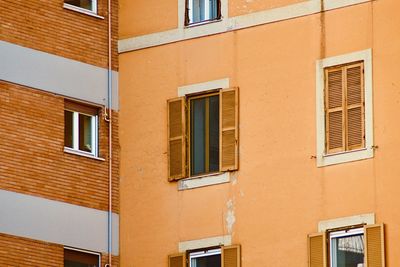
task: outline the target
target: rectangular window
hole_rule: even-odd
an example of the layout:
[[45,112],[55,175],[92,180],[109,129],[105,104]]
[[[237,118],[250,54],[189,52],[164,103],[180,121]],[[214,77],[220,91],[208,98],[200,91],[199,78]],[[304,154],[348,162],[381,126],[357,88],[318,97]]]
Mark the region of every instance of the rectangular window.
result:
[[69,248],[64,248],[64,267],[99,267],[101,266],[100,261],[100,254],[92,252],[89,252],[81,250]]
[[238,168],[238,88],[215,90],[214,92],[198,95],[194,95],[168,100],[168,158],[169,172],[168,176],[170,181],[177,180],[190,176],[197,176],[206,174],[237,170]]
[[365,50],[318,60],[316,63],[316,90],[317,108],[316,112],[317,148],[316,155],[318,167],[326,166],[365,159],[372,158],[374,154],[373,135],[372,80],[372,49]]
[[384,224],[370,224],[372,225],[356,226],[348,226],[350,227],[336,230],[334,229],[314,234],[308,235],[308,251],[309,267],[321,267],[325,266],[330,267],[359,267],[374,266],[385,267],[385,252],[384,229]]
[[364,106],[364,66],[363,62],[357,62],[344,65],[325,68],[325,115],[326,153],[328,154],[361,149],[365,147]]
[[221,249],[219,248],[217,249],[206,250],[195,252],[193,252],[189,253],[189,267],[221,267]]
[[186,25],[189,25],[209,21],[216,20],[221,18],[220,5],[220,0],[186,0]]
[[190,106],[190,145],[191,149],[190,154],[191,161],[190,163],[191,175],[197,175],[206,173],[217,172],[219,171],[219,97],[218,93],[212,95],[190,98],[189,102]]
[[364,232],[362,227],[357,229],[346,230],[335,232],[330,233],[330,259],[331,267],[364,267]]
[[97,156],[98,152],[98,112],[97,108],[85,106],[73,102],[67,101],[65,102],[64,119],[64,147],[72,149],[84,153],[91,154],[89,155]]
[[222,267],[220,266],[229,267],[241,267],[241,249],[240,245],[232,245],[230,246],[220,246],[212,248],[200,248],[195,251],[187,251],[182,253],[170,255],[168,257],[169,267],[181,267],[185,266],[192,267]]
[[64,0],[64,3],[70,5],[80,8],[90,11],[94,13],[97,13],[97,1],[95,0]]

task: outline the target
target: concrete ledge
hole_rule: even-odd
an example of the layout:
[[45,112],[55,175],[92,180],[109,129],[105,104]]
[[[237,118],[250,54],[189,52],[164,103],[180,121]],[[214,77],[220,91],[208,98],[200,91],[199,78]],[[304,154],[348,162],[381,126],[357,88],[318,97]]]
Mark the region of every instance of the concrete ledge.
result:
[[346,217],[332,219],[328,220],[320,221],[318,224],[318,232],[323,232],[329,229],[333,229],[338,228],[355,225],[364,224],[375,224],[375,215],[374,213],[370,213],[368,214],[364,214]]
[[188,250],[198,249],[203,248],[225,245],[226,246],[231,245],[232,241],[230,240],[232,239],[231,235],[225,235],[223,236],[219,236],[202,239],[194,240],[179,242],[178,247],[178,251],[180,252],[184,252]]

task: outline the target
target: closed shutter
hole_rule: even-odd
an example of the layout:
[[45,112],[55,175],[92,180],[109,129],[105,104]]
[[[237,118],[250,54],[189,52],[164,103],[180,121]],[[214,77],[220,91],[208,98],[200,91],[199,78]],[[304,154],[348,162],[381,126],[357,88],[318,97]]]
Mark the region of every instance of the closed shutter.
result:
[[326,152],[327,154],[344,151],[345,149],[345,139],[344,124],[345,120],[344,111],[344,99],[343,94],[344,88],[343,84],[344,80],[342,67],[334,68],[325,69],[325,105],[326,141]]
[[221,171],[238,170],[238,118],[239,120],[238,111],[238,88],[231,88],[229,89],[224,89],[220,91],[220,165]]
[[346,66],[346,89],[347,127],[347,150],[350,150],[362,148],[365,146],[364,127],[364,94],[363,63],[359,63]]
[[384,239],[384,224],[378,225],[368,225],[364,226],[365,238],[365,253],[366,267],[385,267],[385,262]]
[[220,249],[222,250],[221,265],[223,267],[240,267],[241,265],[241,256],[240,245],[234,245],[230,246],[224,246]]
[[318,234],[313,234],[308,236],[308,249],[309,267],[326,267],[327,262],[326,253],[326,238],[325,233],[316,233]]
[[168,267],[185,267],[186,265],[186,258],[184,253],[180,253],[180,254],[169,255],[168,260]]
[[177,180],[186,177],[186,127],[185,98],[181,97],[182,98],[177,98],[168,100],[168,177],[169,181]]
[[326,129],[325,127],[326,153],[328,154],[357,149],[365,147],[365,125],[364,91],[364,77],[363,62],[358,62],[341,66],[333,67],[325,69],[325,119]]

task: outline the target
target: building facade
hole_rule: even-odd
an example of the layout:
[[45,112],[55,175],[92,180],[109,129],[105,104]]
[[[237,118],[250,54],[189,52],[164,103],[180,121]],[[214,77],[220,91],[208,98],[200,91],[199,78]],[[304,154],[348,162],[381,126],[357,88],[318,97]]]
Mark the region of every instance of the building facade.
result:
[[400,101],[399,88],[400,40],[398,36],[400,21],[396,11],[400,6],[397,0],[277,0],[267,1],[233,0],[203,1],[199,0],[137,1],[121,0],[119,38],[120,89],[121,195],[121,265],[128,267],[140,266],[199,267],[238,266],[367,267],[400,266],[399,222],[399,169],[397,150],[400,146],[397,110]]
[[118,102],[117,1],[112,1],[111,14],[107,1],[101,0],[73,1],[7,1],[0,2],[0,152],[0,266],[107,266],[119,266],[119,175]]

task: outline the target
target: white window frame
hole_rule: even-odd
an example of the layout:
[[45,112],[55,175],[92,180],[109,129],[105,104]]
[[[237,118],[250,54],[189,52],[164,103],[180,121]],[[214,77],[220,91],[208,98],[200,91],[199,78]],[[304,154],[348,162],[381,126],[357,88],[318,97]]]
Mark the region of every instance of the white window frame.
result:
[[[330,261],[330,267],[336,267],[338,266],[334,265],[334,258],[333,253],[337,252],[336,251],[333,247],[333,239],[343,237],[357,235],[363,234],[364,236],[364,229],[362,228],[356,228],[354,229],[344,230],[333,232],[330,233],[329,237],[329,241]],[[365,247],[364,249],[364,256],[365,254]]]
[[[65,250],[69,250],[76,251],[88,254],[90,254],[98,256],[98,266],[101,267],[101,254],[96,252],[90,251],[85,250],[76,248],[68,247],[64,247]],[[65,261],[65,258],[64,259]]]
[[97,15],[98,8],[97,5],[97,0],[91,0],[92,2],[92,9],[88,9],[69,4],[65,2],[64,1],[63,7],[72,10],[77,11],[83,13],[85,13],[89,15]]
[[193,267],[192,264],[192,259],[196,259],[198,258],[211,256],[216,255],[221,255],[222,258],[221,252],[221,248],[217,248],[215,249],[206,250],[201,251],[191,252],[189,254],[189,267]]
[[[209,22],[211,18],[210,17],[210,0],[198,0],[200,1],[204,1],[204,10],[205,16],[204,20],[202,20],[198,22],[189,23],[187,26],[193,24],[197,24],[205,22]],[[187,5],[188,5],[187,10],[188,8],[188,12],[189,22],[193,20],[193,9],[194,11],[193,5],[193,1],[196,1],[194,0],[188,0]],[[220,19],[218,18],[214,19],[216,20]],[[216,1],[220,1],[222,0],[218,0]]]
[[[80,154],[90,156],[98,157],[98,115],[90,115],[82,112],[78,112],[73,110],[65,109],[73,114],[73,120],[72,141],[72,148],[68,147],[64,147],[64,150],[72,150]],[[79,114],[83,114],[83,115],[91,117],[91,128],[92,142],[91,144],[92,148],[92,152],[83,151],[79,149]]]
[[[372,72],[372,50],[370,49],[360,51],[343,55],[318,60],[316,63],[316,101],[317,149],[317,166],[319,167],[354,161],[363,159],[372,158],[374,154],[373,138],[372,91],[373,93]],[[325,85],[324,81],[325,77],[324,69],[333,66],[351,63],[363,60],[364,66],[364,79],[365,113],[365,148],[337,153],[329,154],[326,153],[325,142],[325,100],[324,102]]]

